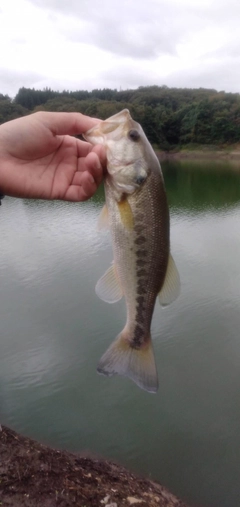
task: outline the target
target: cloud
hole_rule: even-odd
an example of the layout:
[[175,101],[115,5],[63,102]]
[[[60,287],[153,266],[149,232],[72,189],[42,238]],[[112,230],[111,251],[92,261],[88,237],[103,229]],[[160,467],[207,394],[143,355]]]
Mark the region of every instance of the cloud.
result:
[[[64,25],[60,28],[68,39],[76,42],[89,44],[118,55],[136,58],[154,58],[162,54],[176,54],[176,45],[185,36],[186,15],[179,4],[165,0],[161,2],[154,0],[139,2],[136,8],[136,3],[123,0],[116,6],[116,2],[109,0],[103,0],[100,7],[98,0],[91,0],[91,2],[81,2],[74,0],[65,1],[45,0],[31,0],[36,6],[41,6],[58,15],[59,27],[61,23],[61,16],[64,15]],[[188,16],[189,26],[194,25],[196,30],[196,24],[200,26],[202,22],[196,11],[189,8]]]
[[0,93],[4,94],[8,94],[10,97],[14,97],[16,95],[16,91],[20,87],[19,85],[21,82],[21,86],[32,88],[33,87],[38,88],[38,84],[43,80],[43,76],[39,74],[32,72],[27,73],[22,71],[16,71],[12,69],[6,68],[0,68]]
[[[0,23],[0,58],[1,66],[15,75],[15,79],[8,78],[10,88],[6,93],[16,93],[20,86],[34,86],[49,86],[59,90],[66,89],[86,89],[110,87],[119,88],[135,88],[142,85],[165,84],[169,86],[196,87],[202,86],[219,90],[238,91],[239,75],[240,34],[239,30],[240,2],[235,0],[204,0],[139,0],[137,4],[132,0],[123,0],[119,2],[112,0],[64,0],[1,0]],[[0,92],[6,89],[6,77],[0,75]]]
[[168,86],[176,86],[176,82],[178,87],[197,88],[202,87],[222,91],[240,93],[240,53],[236,54],[227,53],[219,59],[214,53],[203,58],[199,58],[194,62],[168,74],[167,81]]

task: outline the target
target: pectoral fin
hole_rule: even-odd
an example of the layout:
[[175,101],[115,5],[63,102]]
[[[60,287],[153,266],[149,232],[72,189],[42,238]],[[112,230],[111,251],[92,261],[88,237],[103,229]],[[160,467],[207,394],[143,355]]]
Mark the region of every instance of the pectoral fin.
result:
[[132,230],[134,226],[134,219],[133,215],[132,210],[129,203],[127,199],[123,199],[122,201],[118,202],[118,207],[120,215],[121,221],[125,228],[129,230]]
[[118,301],[122,298],[123,294],[116,273],[114,264],[113,263],[105,273],[99,280],[96,285],[95,291],[99,298],[108,303],[114,303]]
[[108,210],[106,204],[103,207],[99,216],[98,223],[98,228],[100,229],[109,228],[109,219]]
[[160,305],[162,306],[166,306],[173,302],[179,296],[180,292],[180,277],[176,265],[170,253],[169,257],[166,275],[165,277],[164,284],[158,296]]

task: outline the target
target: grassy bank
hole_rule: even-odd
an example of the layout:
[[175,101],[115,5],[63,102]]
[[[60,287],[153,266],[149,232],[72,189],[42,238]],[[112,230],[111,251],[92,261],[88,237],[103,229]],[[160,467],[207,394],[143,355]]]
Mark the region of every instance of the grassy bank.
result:
[[223,146],[201,145],[190,145],[183,147],[174,149],[170,151],[164,151],[158,148],[154,148],[160,160],[189,160],[222,160],[239,162],[240,165],[240,144],[236,144],[234,145]]

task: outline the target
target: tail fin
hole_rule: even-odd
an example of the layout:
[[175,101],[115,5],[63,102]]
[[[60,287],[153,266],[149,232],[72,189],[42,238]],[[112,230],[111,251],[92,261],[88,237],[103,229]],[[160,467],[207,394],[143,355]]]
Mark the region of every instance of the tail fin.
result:
[[155,361],[151,339],[141,348],[137,349],[132,347],[131,343],[124,338],[121,332],[114,342],[110,346],[100,360],[98,364],[97,371],[101,374],[108,376],[116,374],[122,375],[130,378],[141,388],[149,392],[155,393],[158,389],[158,379]]

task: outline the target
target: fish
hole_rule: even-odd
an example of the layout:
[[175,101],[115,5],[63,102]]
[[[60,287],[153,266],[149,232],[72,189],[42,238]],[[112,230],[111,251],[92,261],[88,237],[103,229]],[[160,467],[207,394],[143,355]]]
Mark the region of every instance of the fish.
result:
[[141,388],[151,393],[157,392],[159,386],[157,369],[154,355],[150,329],[156,298],[163,307],[176,300],[180,292],[180,278],[177,268],[170,252],[170,225],[169,210],[163,176],[160,163],[140,124],[132,119],[129,110],[125,109],[105,120],[99,123],[84,134],[84,138],[93,145],[101,144],[106,148],[107,167],[104,184],[106,202],[99,219],[100,227],[110,227],[113,251],[113,262],[96,284],[96,293],[104,302],[115,303],[125,296],[127,318],[125,326],[101,358],[96,369],[99,373],[109,376],[117,374],[130,378]]

